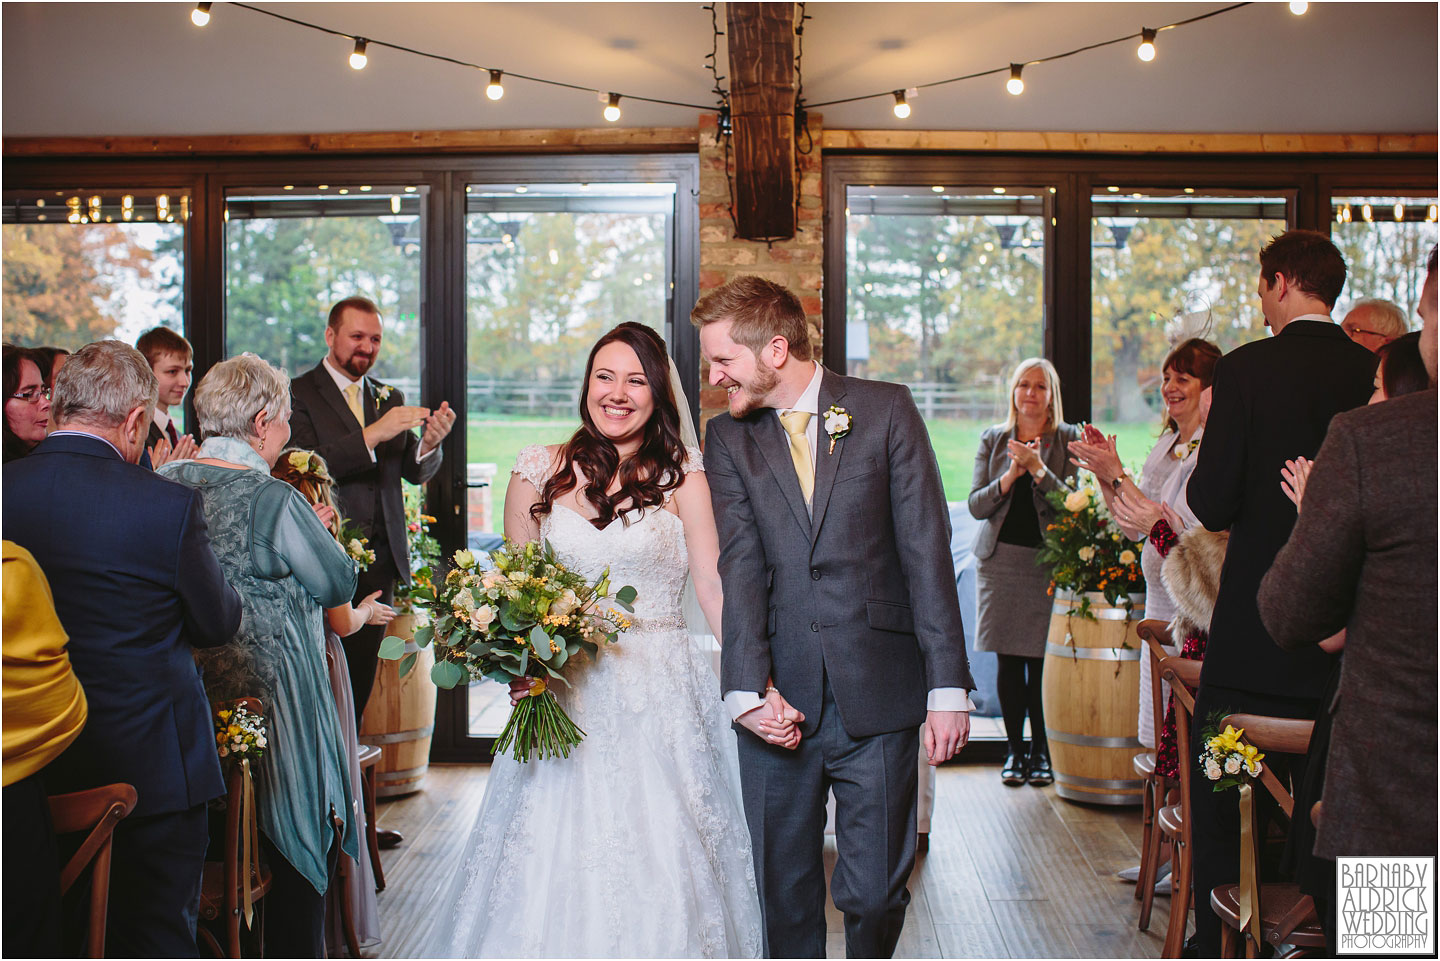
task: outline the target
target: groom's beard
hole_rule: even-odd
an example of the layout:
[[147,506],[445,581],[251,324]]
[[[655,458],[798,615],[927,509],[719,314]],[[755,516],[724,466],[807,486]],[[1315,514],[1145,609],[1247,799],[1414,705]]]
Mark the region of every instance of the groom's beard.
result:
[[779,382],[779,376],[776,370],[762,363],[757,363],[753,379],[749,387],[742,386],[731,398],[731,415],[738,419],[744,418],[765,406],[770,395]]

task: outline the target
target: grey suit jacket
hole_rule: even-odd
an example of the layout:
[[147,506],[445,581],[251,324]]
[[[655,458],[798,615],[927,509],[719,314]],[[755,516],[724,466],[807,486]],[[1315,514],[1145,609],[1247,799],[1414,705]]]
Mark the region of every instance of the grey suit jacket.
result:
[[950,524],[938,467],[922,418],[905,386],[841,376],[827,370],[821,378],[819,411],[838,404],[852,415],[852,432],[831,445],[820,425],[812,517],[807,511],[789,453],[788,440],[772,409],[739,421],[722,414],[708,424],[704,456],[720,540],[719,568],[724,587],[722,689],[761,692],[770,676],[787,699],[806,716],[801,733],[812,734],[819,719],[824,677],[828,678],[842,724],[853,738],[913,728],[925,721],[928,690],[940,687],[974,688],[965,648],[950,548]]
[[[986,429],[982,434],[974,465],[974,472],[968,504],[971,515],[983,522],[977,532],[973,552],[979,561],[991,557],[1011,502],[1011,492],[1001,492],[1000,479],[1010,465],[1007,443],[1014,435],[1014,430],[998,425]],[[1080,438],[1081,430],[1074,425],[1063,423],[1041,438],[1040,455],[1047,471],[1039,482],[1032,484],[1032,496],[1041,531],[1052,520],[1055,512],[1043,495],[1063,487],[1060,479],[1073,480],[1077,470],[1068,455],[1068,443]]]
[[1258,601],[1263,623],[1280,647],[1292,651],[1308,648],[1342,628],[1347,628],[1339,691],[1331,708],[1334,724],[1323,796],[1324,812],[1317,834],[1316,853],[1323,856],[1437,854],[1437,567],[1437,391],[1429,390],[1335,416],[1318,455],[1294,530],[1261,583]]

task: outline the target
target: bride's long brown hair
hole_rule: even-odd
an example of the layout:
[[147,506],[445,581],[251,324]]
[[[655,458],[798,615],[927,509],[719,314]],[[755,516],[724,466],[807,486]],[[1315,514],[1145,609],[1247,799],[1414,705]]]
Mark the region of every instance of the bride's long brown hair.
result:
[[[682,484],[685,451],[681,436],[677,403],[670,381],[668,359],[664,341],[653,329],[638,323],[624,322],[598,339],[588,356],[579,404],[582,425],[561,449],[559,465],[543,485],[538,502],[529,511],[536,520],[550,512],[556,499],[576,487],[576,466],[589,482],[581,493],[599,512],[590,522],[599,530],[609,525],[617,515],[617,508],[624,504],[625,509],[659,507],[664,503],[665,495]],[[655,407],[643,430],[640,448],[622,463],[615,445],[596,428],[588,408],[588,397],[596,354],[603,346],[617,341],[631,347],[639,358]],[[618,474],[620,487],[613,496],[606,493]],[[622,514],[622,523],[629,524],[629,516]]]

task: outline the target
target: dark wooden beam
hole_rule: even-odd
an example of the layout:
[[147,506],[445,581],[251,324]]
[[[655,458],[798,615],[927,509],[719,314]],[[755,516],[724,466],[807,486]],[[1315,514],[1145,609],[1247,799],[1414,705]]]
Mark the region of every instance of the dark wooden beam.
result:
[[794,114],[796,93],[794,75],[795,40],[795,5],[788,2],[731,3],[726,4],[735,169],[735,212],[738,237],[755,240],[790,239],[796,231]]

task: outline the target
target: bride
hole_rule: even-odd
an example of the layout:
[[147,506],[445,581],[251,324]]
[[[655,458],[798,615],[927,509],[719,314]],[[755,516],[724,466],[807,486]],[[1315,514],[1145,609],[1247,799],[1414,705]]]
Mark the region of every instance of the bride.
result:
[[[602,337],[590,353],[580,401],[581,427],[564,446],[529,446],[519,453],[505,499],[505,536],[519,543],[545,538],[574,570],[592,579],[608,566],[612,585],[636,587],[634,627],[552,689],[586,737],[567,759],[517,761],[497,755],[449,902],[443,902],[429,956],[761,957],[763,929],[740,790],[735,741],[707,655],[691,640],[681,603],[689,574],[706,619],[720,632],[721,590],[717,571],[718,539],[700,455],[678,394],[662,339],[647,326],[625,322]],[[790,721],[766,721],[772,742],[793,747],[800,733]]]

